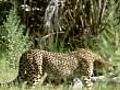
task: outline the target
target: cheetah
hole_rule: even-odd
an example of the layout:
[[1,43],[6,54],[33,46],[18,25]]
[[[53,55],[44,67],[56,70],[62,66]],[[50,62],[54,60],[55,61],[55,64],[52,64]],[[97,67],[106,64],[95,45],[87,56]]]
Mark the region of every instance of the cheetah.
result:
[[[57,80],[59,82],[61,80],[68,80],[73,79],[77,77],[81,79],[90,80],[90,78],[93,74],[94,68],[98,67],[95,65],[94,64],[95,62],[102,63],[104,62],[104,59],[100,56],[93,52],[89,49],[86,49],[82,48],[75,51],[73,51],[69,53],[59,53],[51,52],[43,50],[37,49],[31,49],[22,54],[22,55],[19,62],[19,67],[18,74],[15,80],[12,81],[13,83],[17,81],[19,85],[20,84],[26,82],[28,86],[33,86],[40,82],[43,77],[44,77],[45,80],[46,77],[51,78]],[[86,77],[88,79],[85,79]],[[47,76],[46,74],[47,72]],[[85,78],[83,78],[84,76]],[[42,81],[44,82],[44,80]],[[10,81],[9,83],[11,83]],[[88,86],[87,84],[86,86]]]

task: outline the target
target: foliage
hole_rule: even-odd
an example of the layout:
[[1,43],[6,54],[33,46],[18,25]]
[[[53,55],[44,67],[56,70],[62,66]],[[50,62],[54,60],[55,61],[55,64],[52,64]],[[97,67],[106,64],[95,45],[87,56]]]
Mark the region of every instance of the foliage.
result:
[[[104,26],[100,26],[104,24],[103,20],[106,13],[107,0],[65,0],[60,0],[58,3],[58,0],[54,1],[56,0],[45,1],[37,0],[36,1],[26,2],[27,8],[29,8],[30,6],[31,10],[29,11],[26,10],[28,9],[24,9],[24,15],[28,18],[24,18],[24,22],[29,29],[29,35],[32,39],[33,42],[36,42],[33,47],[39,47],[40,45],[40,44],[44,47],[43,43],[41,43],[40,39],[50,34],[52,38],[47,37],[44,41],[46,44],[47,45],[55,43],[56,39],[57,41],[58,46],[61,41],[63,45],[63,46],[69,50],[73,49],[72,50],[78,47],[88,47],[92,48],[94,43],[96,43],[96,38],[99,33],[103,31],[102,30]],[[61,6],[56,6],[60,3]],[[47,24],[47,29],[46,27]],[[53,40],[48,40],[51,39]],[[42,6],[41,4],[42,2]],[[41,9],[42,7],[42,11]]]
[[98,38],[100,38],[97,40],[99,40],[97,44],[96,49],[102,56],[109,59],[109,60],[113,60],[114,62],[118,63],[118,62],[120,59],[120,18],[117,17],[120,17],[120,5],[119,7],[120,1],[116,2],[112,0],[110,0],[108,8],[109,12],[108,10],[108,15],[105,20],[106,24],[107,23],[104,29],[105,29],[104,32],[101,33]]
[[3,25],[3,21],[6,20],[6,15],[8,15],[10,10],[12,6],[12,3],[9,1],[0,1],[0,25]]
[[20,19],[17,15],[15,7],[11,9],[9,15],[5,18],[7,18],[6,21],[4,21],[2,26],[0,28],[0,53],[1,51],[0,56],[5,58],[7,60],[11,62],[12,65],[14,61],[15,62],[18,61],[20,56],[21,56],[21,52],[22,54],[28,47],[29,46],[28,41],[28,37],[23,35],[23,30],[26,28],[20,23]]
[[61,28],[65,33],[63,37],[65,45],[67,43],[71,44],[70,45],[70,48],[74,49],[74,48],[78,47],[82,47],[87,48],[85,47],[93,48],[94,44],[95,44],[97,39],[97,35],[101,32],[103,28],[100,26],[105,24],[102,23],[104,23],[103,20],[105,15],[107,2],[106,1],[106,0],[101,1],[89,0],[68,0],[65,5],[65,9],[61,16],[60,17],[60,22]]

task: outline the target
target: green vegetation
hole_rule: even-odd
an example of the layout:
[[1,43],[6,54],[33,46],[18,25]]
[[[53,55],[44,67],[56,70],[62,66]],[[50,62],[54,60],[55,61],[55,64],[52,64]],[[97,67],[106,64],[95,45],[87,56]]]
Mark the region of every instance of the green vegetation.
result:
[[[71,86],[65,85],[60,85],[55,87],[51,85],[46,85],[48,86],[37,86],[34,88],[31,89],[34,90],[71,90]],[[99,84],[94,85],[94,88],[91,90],[120,90],[120,86],[118,85],[115,86],[113,85]],[[30,88],[28,89],[24,89],[24,85],[21,89],[20,88],[16,86],[12,86],[9,88],[6,86],[5,86],[1,88],[0,89],[1,90],[30,90]],[[82,89],[85,90],[86,90],[86,88]]]
[[96,45],[96,51],[101,54],[101,55],[107,59],[111,60],[116,66],[116,64],[120,65],[119,63],[120,61],[120,18],[119,20],[120,14],[119,16],[120,11],[120,7],[118,5],[120,2],[116,3],[112,0],[111,1],[109,4],[111,5],[107,8],[109,8],[108,13],[109,11],[107,18],[106,16],[105,22],[107,22],[107,26],[106,24],[105,29],[98,37],[98,43]]
[[22,53],[29,48],[30,44],[28,40],[28,36],[23,35],[23,32],[25,28],[25,26],[20,23],[20,19],[19,16],[17,16],[16,8],[15,7],[11,9],[9,13],[6,17],[6,20],[4,20],[3,25],[0,26],[0,70],[1,74],[3,74],[0,79],[0,80],[3,79],[3,81],[10,80],[7,78],[7,74],[11,79],[12,75],[10,74],[17,74],[15,73],[17,68],[19,59]]
[[[21,6],[16,6],[16,5],[21,5],[21,1],[17,0],[17,4],[16,4],[15,0],[0,0],[0,82],[4,82],[12,80],[16,77],[17,74],[18,64],[19,59],[22,53],[31,47],[37,48],[44,49],[57,52],[68,52],[72,50],[74,50],[79,47],[89,48],[93,50],[103,56],[106,60],[110,60],[114,65],[116,65],[120,66],[120,1],[118,0],[68,0],[64,11],[60,16],[59,18],[55,16],[54,20],[55,20],[53,25],[47,29],[41,28],[42,26],[41,17],[39,11],[23,12],[19,7]],[[108,85],[105,83],[99,83],[101,84],[96,84],[93,90],[120,90],[120,86],[118,85]],[[54,87],[54,86],[49,85],[47,86],[37,86],[34,90],[67,90],[68,85],[61,85],[55,88]],[[12,86],[9,88],[6,86],[0,88],[0,90],[19,90],[19,87],[15,86]],[[37,4],[41,4],[41,0],[37,0]],[[38,6],[38,8],[45,4],[40,5],[36,5]],[[33,20],[32,22],[31,20],[31,16]],[[21,89],[24,90],[24,87]]]

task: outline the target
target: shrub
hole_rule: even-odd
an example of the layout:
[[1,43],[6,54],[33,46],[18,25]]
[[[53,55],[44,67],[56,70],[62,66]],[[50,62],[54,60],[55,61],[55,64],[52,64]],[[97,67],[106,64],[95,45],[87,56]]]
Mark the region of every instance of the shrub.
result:
[[9,14],[6,18],[6,21],[4,21],[2,26],[0,28],[0,53],[1,51],[0,55],[6,59],[6,60],[11,62],[9,63],[14,65],[14,63],[16,63],[19,59],[20,55],[21,57],[21,53],[22,53],[29,47],[29,43],[27,35],[25,37],[23,34],[24,28],[25,30],[24,24],[23,26],[20,22],[20,18],[17,15],[16,9],[15,7],[11,9]]
[[117,17],[120,17],[120,5],[119,7],[120,1],[114,2],[116,1],[110,0],[109,3],[108,11],[108,15],[105,20],[106,24],[105,28],[104,28],[105,30],[100,34],[98,38],[100,38],[97,40],[99,40],[96,47],[96,50],[99,51],[100,54],[106,58],[109,58],[109,60],[113,60],[113,61],[118,63],[118,62],[120,59],[120,18]]

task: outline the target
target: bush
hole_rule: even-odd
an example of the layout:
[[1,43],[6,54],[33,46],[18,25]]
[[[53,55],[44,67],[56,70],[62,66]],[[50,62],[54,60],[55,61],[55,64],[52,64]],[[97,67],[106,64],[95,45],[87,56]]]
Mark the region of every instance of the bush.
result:
[[20,18],[17,15],[17,13],[15,7],[11,9],[9,14],[6,18],[6,21],[4,21],[2,26],[0,28],[0,53],[1,51],[0,56],[6,58],[4,59],[11,62],[9,63],[14,65],[14,63],[15,63],[20,59],[18,58],[22,55],[20,54],[23,53],[29,46],[29,44],[28,37],[23,35],[23,32],[25,28],[24,25],[23,26],[20,22]]
[[109,3],[108,11],[108,15],[105,20],[106,24],[107,23],[104,30],[99,36],[98,38],[99,42],[97,43],[96,50],[99,51],[99,52],[103,57],[108,58],[110,59],[108,60],[112,60],[116,63],[117,61],[117,64],[120,60],[120,18],[117,17],[120,17],[120,5],[119,7],[120,1],[114,2],[116,1],[110,0]]

